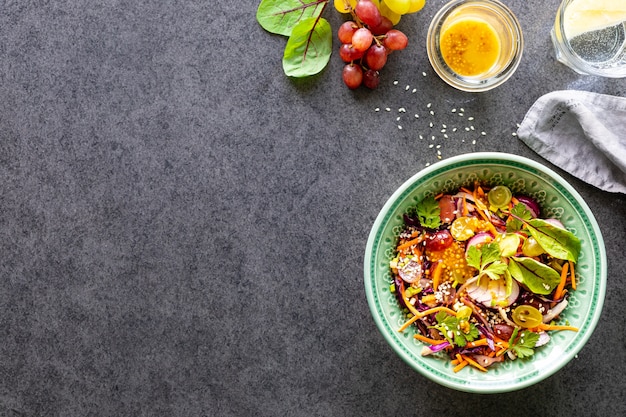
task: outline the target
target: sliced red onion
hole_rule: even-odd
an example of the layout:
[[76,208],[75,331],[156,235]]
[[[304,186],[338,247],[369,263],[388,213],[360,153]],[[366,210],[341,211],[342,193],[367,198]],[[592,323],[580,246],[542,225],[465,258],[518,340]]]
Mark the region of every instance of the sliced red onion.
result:
[[459,192],[453,196],[453,198],[457,198],[461,200],[464,198],[468,201],[474,201],[474,198],[472,194],[465,192],[459,191],[461,192]]
[[565,229],[565,227],[561,221],[557,219],[552,218],[544,219],[544,221],[551,224],[556,227],[558,227],[562,229]]
[[540,213],[540,205],[533,199],[529,197],[525,196],[516,196],[517,200],[521,203],[525,205],[527,209],[531,212],[532,217],[535,218],[539,217]]
[[560,315],[561,313],[566,307],[568,303],[567,299],[563,299],[562,301],[557,304],[552,308],[548,310],[546,314],[544,315],[542,320],[544,323],[548,323]]
[[[507,298],[506,293],[506,286],[504,279],[496,280],[491,280],[484,276],[480,281],[480,285],[478,285],[478,281],[467,286],[467,295],[475,301],[484,305],[487,307],[492,307],[492,303],[495,302],[505,301],[507,306],[509,306],[515,302],[519,295],[520,290],[519,286],[515,280],[510,281],[512,284],[511,293]],[[493,299],[495,294],[497,299]]]
[[473,359],[480,365],[484,367],[488,367],[494,363],[503,362],[504,360],[504,356],[500,355],[501,356],[492,357],[484,355],[480,355],[476,354],[477,355],[473,355]]
[[472,246],[476,246],[482,244],[491,242],[493,240],[493,236],[491,233],[487,232],[479,232],[472,237],[468,240],[466,246],[466,250],[470,248]]
[[456,200],[456,218],[464,216],[463,212],[464,196],[465,198],[465,203],[467,207],[468,212],[470,213],[475,211],[475,207],[472,203],[474,200],[472,195],[464,192],[459,192],[452,197]]
[[539,334],[539,338],[536,343],[535,346],[535,347],[539,347],[544,345],[548,343],[550,340],[551,339],[547,332],[540,332]]

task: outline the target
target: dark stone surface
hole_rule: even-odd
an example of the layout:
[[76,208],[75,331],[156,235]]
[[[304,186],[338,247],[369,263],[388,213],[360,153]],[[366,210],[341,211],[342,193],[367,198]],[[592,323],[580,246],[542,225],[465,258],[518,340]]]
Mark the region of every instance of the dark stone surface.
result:
[[[453,90],[436,77],[426,58],[425,39],[429,20],[444,1],[429,0],[421,13],[405,17],[399,26],[411,39],[407,50],[391,55],[378,92],[343,88],[337,53],[320,75],[304,80],[287,79],[280,66],[286,38],[268,34],[255,21],[257,1],[59,1],[4,1],[0,21],[0,416],[331,416],[538,415],[626,415],[625,196],[604,193],[561,172],[584,197],[597,218],[606,242],[609,265],[607,298],[600,325],[578,357],[549,379],[522,391],[494,396],[459,393],[436,385],[410,369],[388,347],[372,321],[363,290],[362,263],[366,239],[376,215],[394,189],[427,164],[459,154],[477,151],[507,151],[545,162],[512,135],[533,101],[556,89],[580,89],[624,96],[625,81],[579,76],[553,60],[549,32],[558,2],[512,0],[507,2],[520,19],[526,35],[526,48],[520,69],[506,84],[488,93],[474,95]],[[458,132],[446,139],[428,125],[459,124]],[[475,131],[467,132],[452,107],[474,116]],[[342,19],[330,6],[324,13],[335,29]]]

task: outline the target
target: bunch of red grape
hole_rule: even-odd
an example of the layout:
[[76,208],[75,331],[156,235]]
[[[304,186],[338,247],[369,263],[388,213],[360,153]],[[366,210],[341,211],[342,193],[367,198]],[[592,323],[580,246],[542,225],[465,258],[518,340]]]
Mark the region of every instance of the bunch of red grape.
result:
[[355,89],[362,85],[374,90],[378,87],[380,80],[380,71],[386,64],[388,55],[393,51],[405,49],[408,43],[408,37],[399,30],[393,29],[394,23],[391,19],[398,21],[399,17],[395,19],[393,13],[386,13],[389,17],[382,14],[379,7],[380,3],[375,0],[357,0],[355,5],[351,0],[343,0],[343,11],[338,6],[339,1],[335,1],[336,8],[340,11],[351,13],[352,19],[345,22],[339,27],[337,35],[341,44],[339,51],[340,57],[346,64],[343,70],[342,75],[345,84],[351,89]]

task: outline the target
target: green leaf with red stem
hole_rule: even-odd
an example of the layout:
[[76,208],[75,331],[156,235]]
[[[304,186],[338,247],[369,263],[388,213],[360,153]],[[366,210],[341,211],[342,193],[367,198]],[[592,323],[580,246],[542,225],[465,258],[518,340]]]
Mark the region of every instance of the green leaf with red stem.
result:
[[262,0],[257,10],[257,20],[262,27],[269,32],[286,36],[290,36],[294,27],[300,22],[312,17],[318,18],[322,13],[329,1],[330,0]]
[[284,53],[283,60],[283,69],[286,75],[294,77],[305,77],[319,73],[328,63],[332,52],[332,30],[329,22],[320,17],[311,17],[307,19],[302,20],[294,27],[291,35],[288,40]]

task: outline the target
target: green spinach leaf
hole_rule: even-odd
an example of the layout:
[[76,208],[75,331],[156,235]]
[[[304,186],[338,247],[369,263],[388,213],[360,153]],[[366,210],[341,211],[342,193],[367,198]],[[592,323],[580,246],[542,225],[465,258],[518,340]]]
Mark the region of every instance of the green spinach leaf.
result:
[[534,259],[525,257],[518,258],[509,258],[508,270],[515,279],[526,286],[534,293],[545,295],[550,294],[558,285],[560,281],[560,274],[552,268]]
[[577,261],[581,248],[581,241],[572,233],[565,229],[559,227],[540,219],[534,219],[527,222],[528,231],[545,251],[552,256],[559,259],[566,260]]
[[329,0],[312,0],[308,1],[292,0],[262,0],[257,10],[256,18],[260,25],[269,32],[286,36],[290,36],[294,27],[302,20],[312,17],[318,17],[320,16]]
[[318,73],[328,64],[332,51],[332,30],[328,21],[319,17],[311,17],[300,21],[295,25],[288,40],[284,53],[283,60],[283,69],[286,75],[294,77],[303,77],[313,75]]

